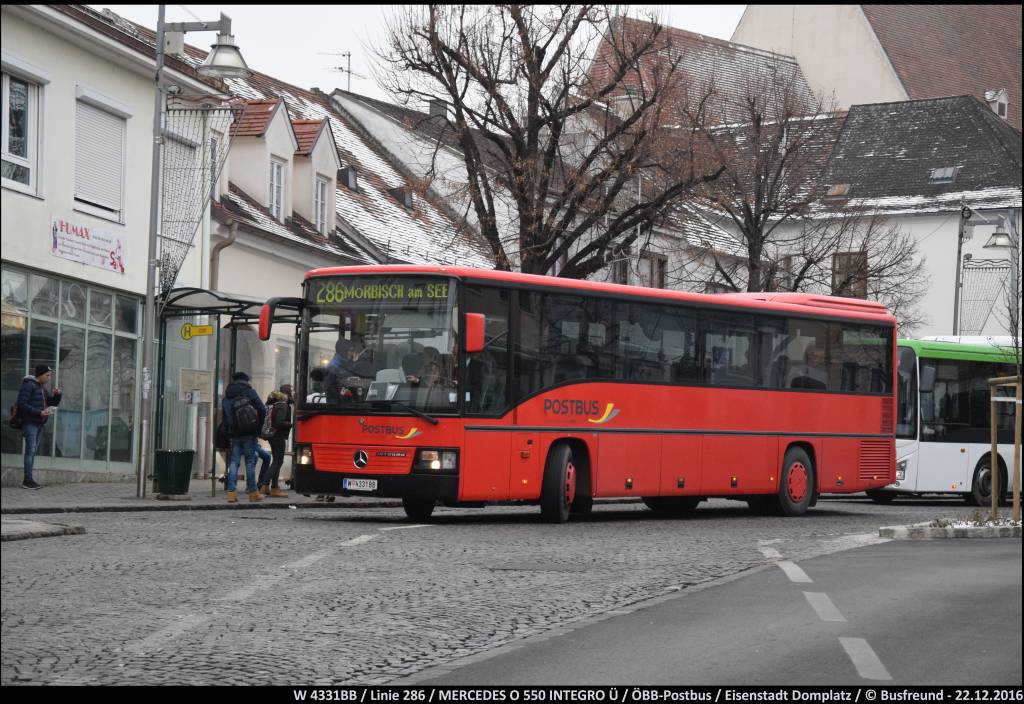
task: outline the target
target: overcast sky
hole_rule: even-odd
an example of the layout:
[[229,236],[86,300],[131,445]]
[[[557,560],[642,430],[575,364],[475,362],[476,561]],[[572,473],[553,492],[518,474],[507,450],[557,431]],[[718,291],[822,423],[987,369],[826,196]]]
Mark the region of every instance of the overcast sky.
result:
[[[170,22],[217,20],[221,11],[232,18],[232,31],[246,61],[251,68],[306,89],[317,87],[329,93],[333,88],[347,88],[347,76],[331,67],[345,66],[348,60],[344,56],[328,55],[351,52],[351,67],[354,74],[351,80],[351,90],[380,99],[391,100],[376,84],[370,71],[370,50],[382,44],[385,32],[385,22],[399,5],[167,5],[166,20]],[[653,9],[665,24],[728,40],[742,15],[744,5],[639,5],[633,7]],[[157,21],[157,5],[115,5],[111,9],[123,17],[153,29]],[[207,50],[215,38],[214,32],[196,32],[185,35],[188,43]],[[105,5],[93,4],[93,8],[102,9]]]

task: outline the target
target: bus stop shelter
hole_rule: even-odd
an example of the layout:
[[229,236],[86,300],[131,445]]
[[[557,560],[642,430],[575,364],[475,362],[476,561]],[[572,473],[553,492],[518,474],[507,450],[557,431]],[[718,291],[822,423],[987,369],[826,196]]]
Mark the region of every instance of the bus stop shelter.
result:
[[[164,420],[166,405],[166,386],[167,336],[175,320],[205,316],[209,322],[205,325],[182,324],[180,333],[185,340],[193,336],[212,336],[214,348],[212,372],[212,385],[209,390],[209,398],[199,398],[192,402],[210,402],[210,423],[215,423],[220,401],[220,365],[222,347],[226,344],[228,351],[227,378],[231,378],[235,371],[238,347],[238,329],[242,326],[258,324],[265,300],[193,287],[182,287],[172,289],[159,297],[159,352],[157,370],[153,448],[158,452],[164,450]],[[211,480],[211,496],[216,492],[216,461],[215,446],[216,428],[211,432],[202,433],[202,442],[207,443],[201,456],[205,463],[208,458]],[[273,323],[299,324],[300,316],[298,309],[279,306],[274,311]],[[154,491],[158,490],[154,464],[146,462],[146,466],[153,468]],[[145,481],[138,484],[145,490]]]

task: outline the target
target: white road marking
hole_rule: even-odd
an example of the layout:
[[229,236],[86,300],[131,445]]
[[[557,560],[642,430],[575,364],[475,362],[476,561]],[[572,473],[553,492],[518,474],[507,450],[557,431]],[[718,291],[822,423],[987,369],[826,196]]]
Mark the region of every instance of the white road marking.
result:
[[825,593],[807,592],[803,592],[807,600],[817,613],[820,619],[824,621],[841,622],[847,621]]
[[378,536],[372,535],[361,535],[349,540],[339,544],[342,546],[352,546],[362,544],[368,542],[372,540]]
[[321,550],[321,551],[314,553],[293,562],[285,564],[283,568],[293,570],[303,569],[325,558],[331,554],[331,550]]
[[861,638],[840,637],[839,641],[853,663],[858,673],[863,679],[882,680],[892,680],[890,674],[866,640]]
[[405,525],[382,528],[378,529],[381,531],[390,531],[416,528],[431,527],[431,524],[413,524],[411,525]]
[[761,546],[763,547],[759,547],[760,552],[768,559],[777,559],[782,557],[781,553],[777,552],[779,551],[774,548]]
[[793,583],[813,583],[813,580],[797,565],[791,561],[781,560],[776,563]]
[[159,649],[168,644],[172,640],[192,629],[211,619],[210,615],[190,614],[183,617],[178,621],[163,628],[142,639],[126,644],[123,649],[129,653],[136,655],[143,655]]

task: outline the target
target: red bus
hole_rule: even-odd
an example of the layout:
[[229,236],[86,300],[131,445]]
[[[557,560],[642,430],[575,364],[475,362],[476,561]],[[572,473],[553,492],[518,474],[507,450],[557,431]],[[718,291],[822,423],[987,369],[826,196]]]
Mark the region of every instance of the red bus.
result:
[[264,306],[259,335],[267,340],[277,307],[298,308],[294,488],[301,493],[401,498],[409,519],[426,521],[436,505],[479,506],[494,502],[539,503],[544,521],[565,522],[571,513],[589,513],[596,497],[640,497],[654,511],[684,515],[709,496],[745,500],[754,511],[796,516],[815,504],[820,493],[848,493],[880,488],[894,482],[895,320],[882,305],[868,301],[801,294],[699,294],[461,267],[388,265],[316,269],[306,275],[303,298],[272,299]]

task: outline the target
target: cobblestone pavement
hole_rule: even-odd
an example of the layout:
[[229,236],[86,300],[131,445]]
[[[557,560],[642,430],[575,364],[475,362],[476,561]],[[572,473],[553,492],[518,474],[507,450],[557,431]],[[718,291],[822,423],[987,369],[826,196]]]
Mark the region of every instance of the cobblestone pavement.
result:
[[660,518],[636,503],[599,506],[591,517],[561,525],[542,524],[536,507],[492,507],[483,510],[439,509],[431,526],[408,524],[400,509],[377,508],[282,511],[87,513],[74,516],[86,534],[6,543],[2,551],[2,684],[374,684],[390,682],[426,669],[631,604],[767,564],[762,548],[768,544],[786,559],[800,560],[877,540],[878,527],[971,513],[960,502],[904,502],[882,507],[862,500],[824,501],[805,517],[794,519],[753,516],[742,504],[720,500],[707,503],[690,519]]

